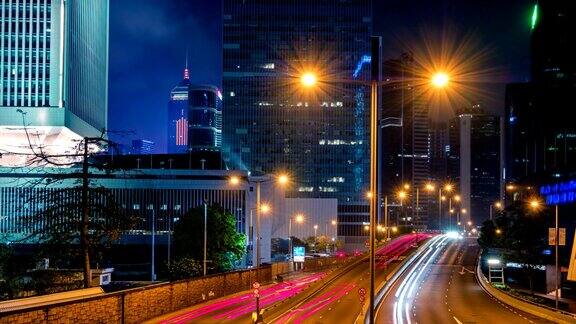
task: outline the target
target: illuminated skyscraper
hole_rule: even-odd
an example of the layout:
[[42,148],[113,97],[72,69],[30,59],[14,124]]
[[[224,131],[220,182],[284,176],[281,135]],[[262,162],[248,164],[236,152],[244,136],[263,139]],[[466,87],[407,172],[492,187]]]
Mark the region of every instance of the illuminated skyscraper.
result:
[[19,154],[31,152],[24,126],[25,122],[33,146],[42,146],[46,153],[64,153],[77,144],[77,140],[84,136],[99,136],[107,126],[108,76],[108,0],[93,0],[89,1],[75,0],[30,0],[16,1],[0,0],[0,15],[2,23],[0,27],[0,110],[0,165],[16,165],[25,163],[26,157]]
[[220,151],[222,140],[222,96],[221,92],[217,87],[209,85],[194,85],[190,83],[189,76],[189,71],[187,67],[184,71],[184,78],[171,92],[168,107],[168,153],[184,153],[190,151]]
[[290,77],[305,71],[312,71],[332,79],[352,79],[357,66],[364,56],[370,53],[370,39],[372,28],[371,0],[324,0],[320,1],[300,0],[247,1],[241,0],[224,0],[224,60],[223,64],[224,116],[224,153],[230,165],[254,171],[273,172],[284,170],[291,173],[295,181],[287,195],[303,198],[338,198],[340,203],[364,201],[364,195],[369,186],[369,97],[366,89],[360,86],[343,83],[304,91],[298,82],[290,81]]
[[189,76],[189,69],[185,67],[183,80],[175,87],[171,90],[168,106],[168,143],[167,147],[168,153],[184,153],[188,151],[188,95],[190,83]]

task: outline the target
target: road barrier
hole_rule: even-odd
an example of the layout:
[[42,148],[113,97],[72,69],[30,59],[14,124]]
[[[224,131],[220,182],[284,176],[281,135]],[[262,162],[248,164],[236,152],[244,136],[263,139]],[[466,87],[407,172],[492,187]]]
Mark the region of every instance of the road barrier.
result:
[[480,267],[481,257],[478,258],[476,273],[476,279],[485,292],[503,303],[522,311],[557,323],[576,323],[576,315],[571,313],[564,312],[559,310],[520,299],[505,292],[493,286],[483,274]]

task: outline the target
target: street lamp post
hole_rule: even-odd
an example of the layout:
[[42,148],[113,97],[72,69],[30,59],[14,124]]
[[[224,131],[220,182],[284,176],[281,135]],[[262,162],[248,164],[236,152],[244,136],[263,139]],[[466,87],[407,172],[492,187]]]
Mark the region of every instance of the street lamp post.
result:
[[[260,222],[262,212],[266,212],[269,208],[266,204],[264,207],[261,202],[261,183],[276,180],[279,184],[284,185],[288,183],[289,179],[287,175],[282,174],[277,176],[276,175],[276,179],[269,179],[271,178],[253,180],[256,184],[256,248],[256,267],[259,268],[261,261],[261,251]],[[229,183],[233,185],[239,185],[240,181],[239,177],[233,176],[229,178]],[[248,178],[247,181],[249,183],[252,181]],[[266,211],[262,209],[265,207]]]
[[294,217],[290,217],[289,222],[288,234],[289,236],[289,247],[291,259],[292,263],[293,261],[293,252],[292,233],[292,220],[295,219],[293,220],[297,223],[301,223],[304,221],[304,217],[302,214],[298,214]]
[[559,299],[559,254],[558,256],[559,251],[558,246],[559,248],[559,228],[558,223],[559,213],[558,204],[556,204],[555,207],[555,308],[558,309]]
[[155,236],[156,232],[155,225],[155,213],[153,205],[149,205],[148,208],[151,212],[152,215],[151,220],[151,281],[154,282],[156,278],[155,269]]
[[203,251],[203,275],[206,276],[207,272],[207,200],[205,199],[203,200],[204,208],[204,230]]
[[[345,80],[340,82],[361,84],[370,86],[371,99],[370,110],[370,193],[373,193],[370,197],[370,227],[370,288],[369,323],[374,324],[374,315],[375,257],[375,243],[376,231],[377,209],[377,200],[380,195],[378,191],[377,181],[378,177],[378,140],[378,87],[384,83],[381,80],[381,66],[382,38],[379,36],[371,36],[372,51],[371,60],[372,73],[370,81],[356,80]],[[434,87],[443,88],[448,85],[449,79],[448,74],[442,73],[436,73],[432,78],[431,83]],[[312,87],[317,83],[317,79],[315,75],[311,73],[305,73],[301,79],[303,87]]]

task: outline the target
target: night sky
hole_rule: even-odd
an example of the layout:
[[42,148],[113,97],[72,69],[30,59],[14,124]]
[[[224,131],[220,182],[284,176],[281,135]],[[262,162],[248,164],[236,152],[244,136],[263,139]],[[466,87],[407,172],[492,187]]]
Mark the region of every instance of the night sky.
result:
[[[136,5],[134,1],[111,0],[110,17],[110,80],[109,103],[109,128],[113,131],[134,131],[131,135],[111,135],[118,142],[128,143],[133,139],[148,139],[156,142],[156,151],[160,153],[165,150],[167,120],[166,115],[167,103],[170,90],[181,80],[187,49],[192,83],[221,85],[222,56],[221,51],[222,36],[221,5],[218,1],[190,0],[138,0]],[[440,30],[446,26],[451,26],[460,33],[471,34],[491,49],[487,64],[498,67],[503,73],[503,77],[492,86],[495,97],[500,98],[501,103],[489,108],[495,111],[503,108],[504,84],[508,82],[525,81],[529,78],[529,25],[532,1],[528,0],[479,0],[473,1],[451,0],[374,0],[374,33],[384,37],[385,57],[395,57],[399,54],[398,39],[406,35],[411,35],[429,27]]]

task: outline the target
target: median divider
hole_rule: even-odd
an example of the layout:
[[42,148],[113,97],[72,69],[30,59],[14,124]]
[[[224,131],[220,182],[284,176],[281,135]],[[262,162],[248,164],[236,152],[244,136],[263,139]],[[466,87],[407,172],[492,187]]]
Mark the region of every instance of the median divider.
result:
[[481,257],[478,258],[476,273],[476,279],[485,292],[501,302],[517,309],[533,315],[539,317],[558,323],[576,323],[576,315],[571,313],[564,312],[559,310],[520,299],[507,293],[502,291],[491,284],[481,271],[480,263]]
[[[384,282],[381,283],[375,290],[375,298],[374,307],[376,311],[384,298],[388,293],[399,277],[403,275],[406,270],[421,256],[417,253],[419,250],[423,250],[427,248],[434,242],[429,241],[411,253],[410,257],[404,259],[396,270],[388,274]],[[366,302],[363,306],[361,311],[354,323],[356,324],[361,323],[369,323],[368,311],[369,303],[370,302]]]

